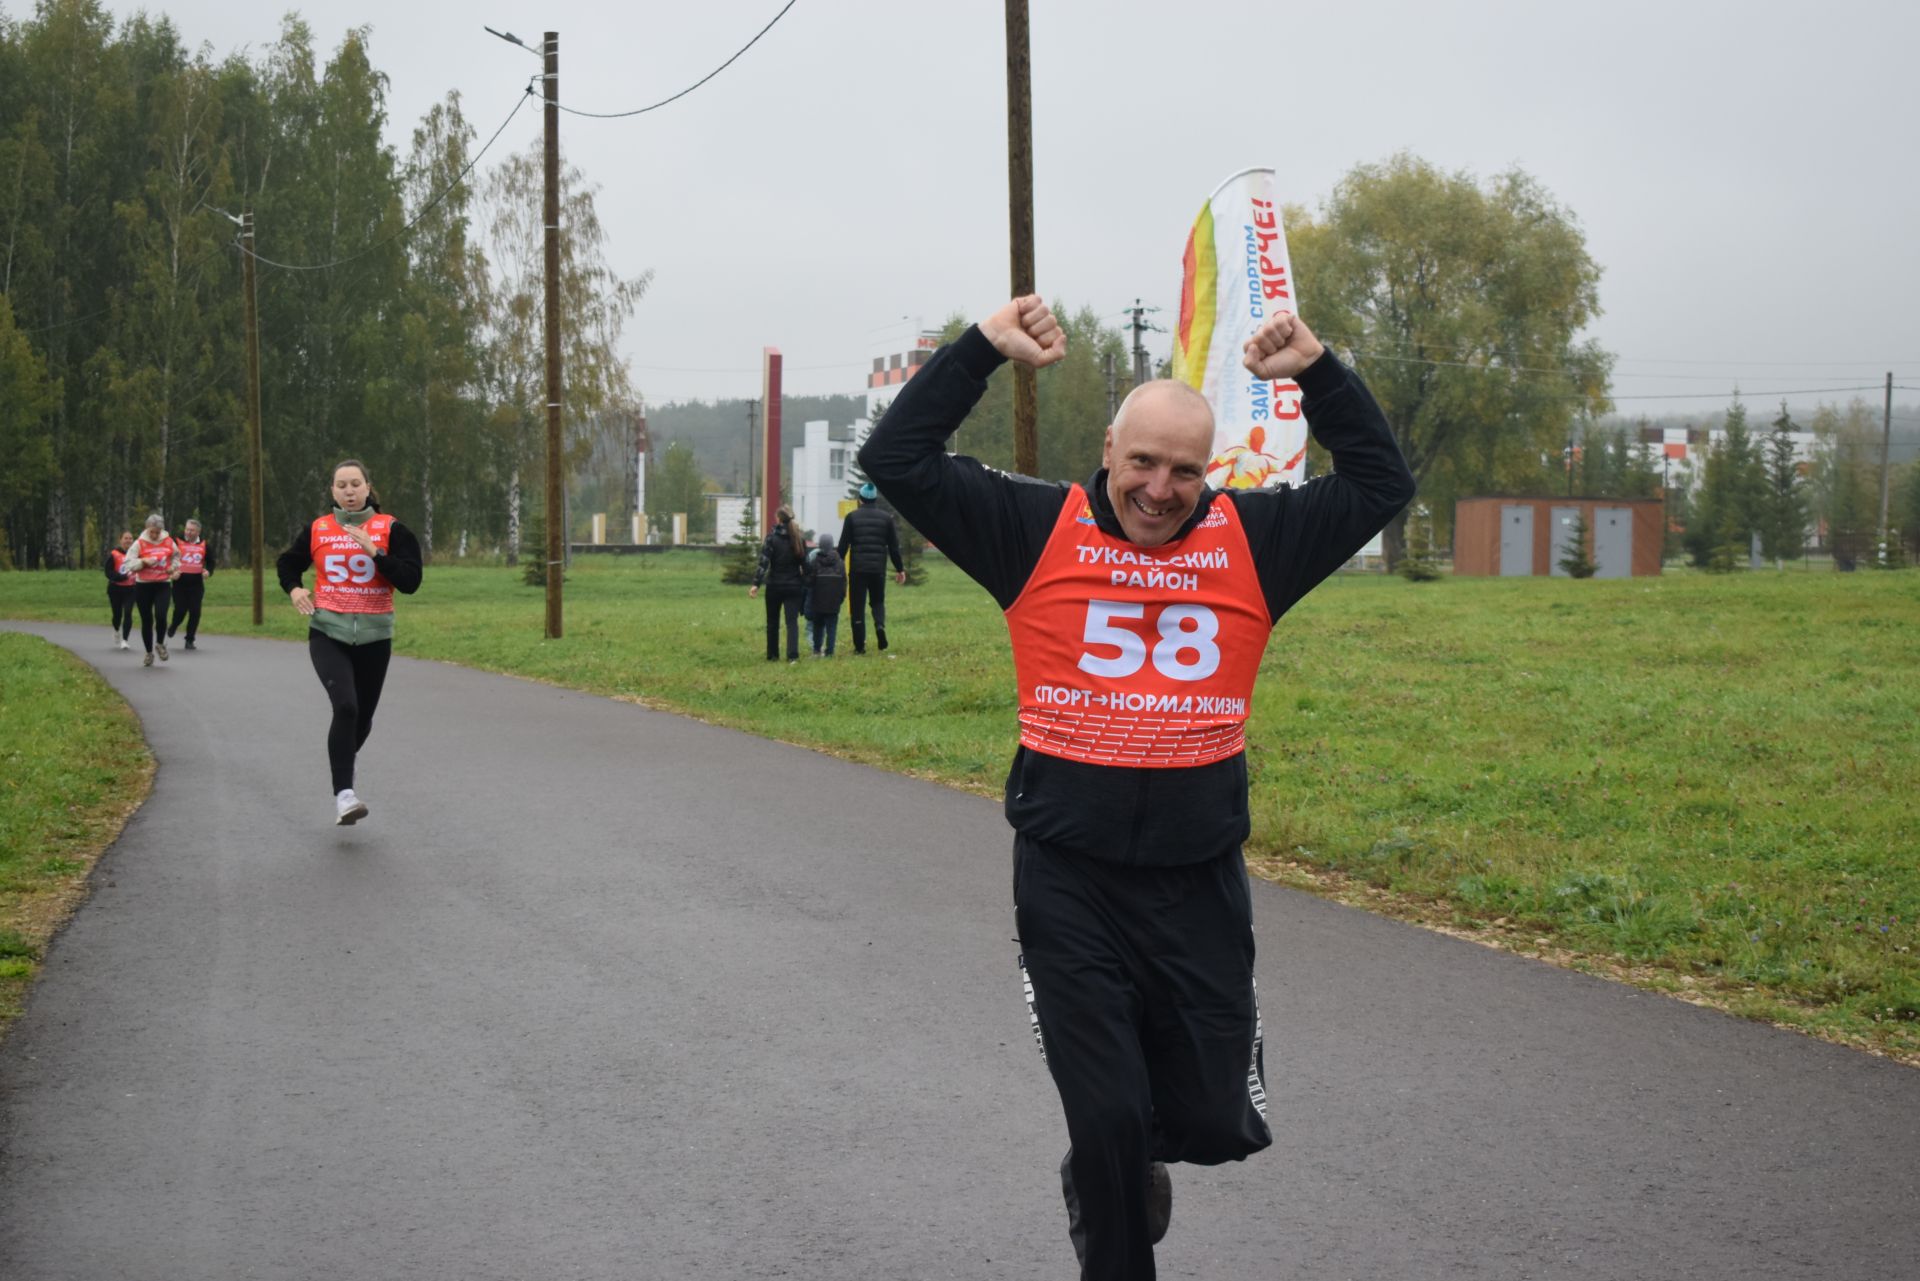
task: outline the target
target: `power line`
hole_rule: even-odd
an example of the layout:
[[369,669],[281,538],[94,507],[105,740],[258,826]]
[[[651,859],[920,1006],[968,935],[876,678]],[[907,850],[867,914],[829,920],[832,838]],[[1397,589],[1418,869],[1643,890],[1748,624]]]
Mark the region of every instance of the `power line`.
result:
[[88,314],[52,324],[35,328],[23,328],[18,331],[24,334],[34,334],[51,332],[56,330],[85,322],[109,314],[113,308],[100,309]]
[[1568,398],[1581,399],[1635,400],[1724,399],[1730,394],[1745,398],[1825,394],[1882,390],[1885,384],[1868,384],[1859,386],[1768,390],[1754,390],[1738,389],[1730,393],[1653,394],[1620,396],[1601,393],[1568,393]]
[[251,254],[255,261],[264,265],[290,271],[311,271],[324,270],[350,263],[406,236],[423,220],[428,213],[460,186],[506,129],[533,93],[530,84],[515,102],[514,107],[489,139],[445,189],[433,197],[395,234],[375,243],[352,255],[321,264],[292,264],[275,261],[250,250],[236,240],[242,252]]
[[798,0],[788,0],[787,4],[745,45],[707,75],[676,94],[644,107],[622,112],[600,113],[579,110],[559,103],[560,110],[579,116],[600,119],[624,118],[643,114],[665,106],[689,94],[711,80],[749,50],[791,9]]

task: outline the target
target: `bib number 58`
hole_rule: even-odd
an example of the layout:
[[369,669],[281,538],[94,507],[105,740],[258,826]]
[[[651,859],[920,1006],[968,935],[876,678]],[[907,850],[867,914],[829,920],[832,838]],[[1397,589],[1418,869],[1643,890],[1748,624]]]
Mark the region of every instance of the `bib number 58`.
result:
[[[1215,640],[1220,625],[1214,611],[1202,605],[1180,604],[1161,608],[1155,625],[1158,637],[1150,652],[1155,671],[1172,680],[1200,681],[1214,674],[1220,664],[1220,652]],[[1090,599],[1082,640],[1089,648],[1078,660],[1079,668],[1090,675],[1113,679],[1131,676],[1143,667],[1149,658],[1148,640],[1123,622],[1145,619],[1146,606],[1139,602],[1122,602]],[[1118,651],[1108,658],[1091,652],[1093,646]]]

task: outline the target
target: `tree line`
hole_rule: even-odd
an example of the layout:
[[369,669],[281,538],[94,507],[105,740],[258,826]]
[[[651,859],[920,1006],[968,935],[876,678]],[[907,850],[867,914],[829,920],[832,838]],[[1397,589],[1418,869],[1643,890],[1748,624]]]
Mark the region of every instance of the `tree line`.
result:
[[[12,465],[0,471],[0,556],[18,565],[78,565],[150,509],[176,527],[197,516],[226,560],[249,543],[242,264],[233,215],[250,208],[256,221],[266,544],[273,547],[321,508],[332,463],[362,457],[387,505],[404,514],[427,550],[516,547],[543,464],[541,181],[539,139],[476,168],[479,133],[454,93],[419,120],[404,151],[385,142],[387,78],[369,61],[366,29],[352,29],[324,59],[307,24],[290,15],[273,45],[218,61],[187,46],[167,18],[139,15],[117,24],[97,0],[45,0],[27,20],[0,19],[0,445]],[[566,309],[566,452],[578,464],[627,421],[638,400],[618,351],[621,331],[648,283],[613,272],[586,178],[563,163],[563,304]],[[486,107],[510,120],[508,99]]]
[[[28,19],[0,19],[0,451],[0,564],[78,565],[151,509],[176,526],[197,516],[227,562],[249,541],[241,251],[230,214],[255,213],[262,376],[266,543],[276,545],[320,506],[330,465],[356,455],[429,553],[514,552],[539,504],[544,438],[540,149],[515,101],[490,102],[478,128],[457,94],[432,106],[400,149],[385,142],[387,83],[356,28],[323,58],[310,27],[291,15],[271,46],[219,60],[188,47],[165,17],[114,20],[97,0],[43,0]],[[1403,154],[1353,169],[1316,211],[1286,210],[1293,264],[1316,332],[1364,374],[1416,476],[1433,541],[1447,539],[1454,500],[1474,494],[1557,493],[1570,482],[1590,496],[1668,496],[1690,554],[1703,563],[1757,533],[1781,550],[1788,489],[1807,527],[1857,559],[1877,520],[1876,449],[1866,406],[1823,408],[1811,421],[1823,445],[1788,477],[1735,405],[1714,451],[1678,479],[1632,427],[1609,417],[1612,356],[1580,334],[1598,313],[1600,271],[1571,212],[1519,169],[1484,180]],[[619,345],[649,280],[613,271],[589,180],[562,163],[567,454],[574,532],[590,510],[629,515],[632,442],[641,405]],[[1056,301],[1070,355],[1040,379],[1039,470],[1049,478],[1082,479],[1096,467],[1113,403],[1132,386],[1122,315]],[[737,401],[657,410],[650,507],[704,514],[703,493],[740,487],[746,407]],[[1010,382],[997,375],[954,446],[1001,468],[1013,465]],[[1920,535],[1920,469],[1908,465],[1897,483],[1893,526]],[[848,420],[850,397],[786,403],[786,421]],[[1389,561],[1405,553],[1405,515],[1386,531]],[[1309,471],[1331,466],[1316,447]]]

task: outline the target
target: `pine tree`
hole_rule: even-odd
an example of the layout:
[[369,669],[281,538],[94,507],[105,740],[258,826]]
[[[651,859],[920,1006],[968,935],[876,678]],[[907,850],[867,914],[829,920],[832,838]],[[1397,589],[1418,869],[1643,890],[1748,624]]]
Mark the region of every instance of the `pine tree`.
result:
[[753,502],[749,500],[742,504],[741,515],[735,533],[728,544],[729,548],[723,570],[722,583],[744,586],[752,583],[757,569],[761,540],[758,531]]
[[1761,529],[1764,554],[1780,565],[1786,558],[1799,558],[1804,548],[1808,509],[1791,434],[1794,424],[1784,401],[1766,448],[1766,485]]
[[522,581],[528,585],[545,587],[548,567],[544,514],[534,511],[526,515],[521,524],[522,539],[520,549]]
[[1590,527],[1584,509],[1580,510],[1571,529],[1569,543],[1557,565],[1570,576],[1577,579],[1591,578],[1598,569],[1589,554]]
[[1405,554],[1395,572],[1410,582],[1428,582],[1440,579],[1441,572],[1433,556],[1432,523],[1430,511],[1410,516],[1406,522],[1407,541]]

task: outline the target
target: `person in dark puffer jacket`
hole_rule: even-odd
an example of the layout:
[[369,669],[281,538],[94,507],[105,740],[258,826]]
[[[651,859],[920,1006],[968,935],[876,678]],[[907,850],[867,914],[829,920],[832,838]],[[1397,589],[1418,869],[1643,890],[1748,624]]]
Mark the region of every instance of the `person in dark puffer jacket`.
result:
[[867,603],[870,599],[878,650],[888,649],[885,610],[886,566],[890,557],[898,586],[906,582],[896,519],[891,513],[877,506],[878,491],[870,481],[859,488],[860,505],[848,513],[843,522],[839,546],[846,562],[854,653],[865,654],[865,615]]

